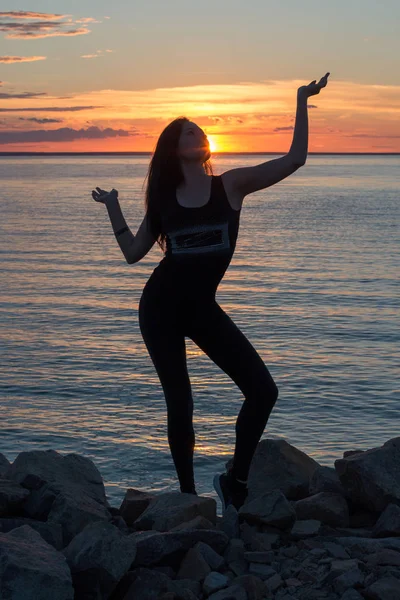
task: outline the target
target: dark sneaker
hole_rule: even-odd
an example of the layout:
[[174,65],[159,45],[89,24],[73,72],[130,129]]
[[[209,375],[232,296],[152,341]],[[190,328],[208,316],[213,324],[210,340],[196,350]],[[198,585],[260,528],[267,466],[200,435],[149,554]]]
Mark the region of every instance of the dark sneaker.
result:
[[246,484],[239,483],[228,474],[226,472],[222,474],[216,474],[214,477],[213,484],[222,504],[222,512],[224,513],[229,504],[233,504],[237,511],[243,505],[246,499],[248,492]]

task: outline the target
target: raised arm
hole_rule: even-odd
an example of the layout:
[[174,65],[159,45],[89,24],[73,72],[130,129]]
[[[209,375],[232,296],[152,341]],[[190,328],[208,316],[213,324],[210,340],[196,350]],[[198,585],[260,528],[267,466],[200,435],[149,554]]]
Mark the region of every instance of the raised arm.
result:
[[224,179],[231,189],[235,191],[243,197],[254,192],[268,187],[282,180],[294,172],[306,162],[308,146],[308,125],[307,100],[309,96],[319,93],[320,89],[326,86],[328,73],[317,84],[313,81],[307,86],[301,86],[297,92],[297,105],[295,125],[293,139],[290,149],[287,154],[282,157],[270,160],[255,166],[233,169],[224,173]]

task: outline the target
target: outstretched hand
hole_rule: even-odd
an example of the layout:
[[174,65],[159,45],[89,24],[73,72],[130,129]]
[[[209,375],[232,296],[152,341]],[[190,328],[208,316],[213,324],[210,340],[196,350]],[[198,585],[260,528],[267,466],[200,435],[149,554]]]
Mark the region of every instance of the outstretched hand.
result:
[[298,88],[298,94],[303,95],[307,97],[314,95],[319,94],[320,90],[327,85],[327,79],[330,74],[328,71],[319,81],[317,84],[315,79],[307,85],[302,86]]
[[100,202],[106,204],[108,200],[117,199],[118,197],[118,192],[117,190],[113,188],[110,192],[105,191],[98,187],[96,187],[96,189],[92,191],[92,196],[95,201]]

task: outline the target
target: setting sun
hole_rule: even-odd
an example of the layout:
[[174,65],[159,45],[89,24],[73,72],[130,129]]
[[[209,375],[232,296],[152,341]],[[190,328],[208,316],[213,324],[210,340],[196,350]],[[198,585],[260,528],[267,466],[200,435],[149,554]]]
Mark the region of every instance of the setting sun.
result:
[[208,142],[209,140],[210,150],[212,153],[217,151],[217,147],[216,143],[211,136],[207,136]]

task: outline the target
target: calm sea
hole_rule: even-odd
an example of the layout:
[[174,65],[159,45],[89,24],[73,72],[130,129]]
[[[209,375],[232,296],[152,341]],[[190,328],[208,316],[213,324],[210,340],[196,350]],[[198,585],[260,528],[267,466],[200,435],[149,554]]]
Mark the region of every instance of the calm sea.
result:
[[[105,206],[91,199],[92,188],[117,189],[126,221],[135,234],[144,216],[144,182],[150,156],[92,156],[0,157],[1,201],[1,359],[0,382],[1,401],[0,450],[12,462],[21,451],[50,448],[63,453],[80,453],[92,459],[102,474],[110,503],[118,507],[128,487],[154,491],[179,490],[167,439],[166,408],[160,383],[141,336],[138,320],[138,305],[143,286],[163,255],[157,244],[139,264],[127,265],[115,239]],[[348,449],[375,447],[400,433],[399,354],[399,290],[400,156],[314,156],[310,155],[305,166],[280,183],[244,198],[236,252],[216,295],[218,301],[257,349],[278,385],[281,394],[262,437],[281,437],[327,466]],[[211,484],[214,473],[222,470],[235,445],[235,422],[244,397],[232,381],[187,337],[187,359],[194,400],[194,425],[196,434],[195,473],[198,492],[217,498]],[[214,156],[214,174],[236,167],[259,164],[276,156]]]

